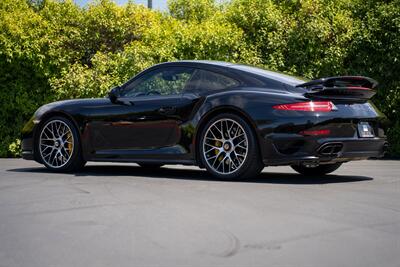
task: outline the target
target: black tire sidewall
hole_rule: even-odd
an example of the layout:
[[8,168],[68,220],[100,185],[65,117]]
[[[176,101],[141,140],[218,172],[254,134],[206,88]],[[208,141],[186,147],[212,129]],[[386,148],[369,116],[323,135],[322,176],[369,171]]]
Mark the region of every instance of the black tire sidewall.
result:
[[[226,113],[222,113],[214,117],[205,124],[201,131],[201,135],[199,139],[199,143],[197,146],[202,165],[215,177],[219,179],[228,180],[233,179],[231,180],[240,179],[252,166],[252,160],[256,157],[258,161],[259,155],[258,148],[256,138],[254,133],[249,124],[243,119],[239,116],[235,114]],[[221,119],[229,119],[233,120],[241,125],[246,133],[248,142],[248,152],[244,164],[236,172],[229,174],[221,174],[213,170],[208,164],[204,156],[203,142],[205,137],[206,132],[212,124]]]
[[[37,156],[40,160],[47,168],[53,171],[59,172],[63,172],[70,171],[74,168],[77,162],[81,160],[81,152],[80,137],[77,130],[75,125],[68,119],[64,117],[58,116],[53,116],[55,117],[51,117],[44,121],[44,122],[39,129],[36,142],[36,146]],[[46,163],[46,162],[42,157],[41,153],[40,152],[40,136],[43,129],[50,121],[55,121],[53,120],[58,120],[62,121],[68,125],[72,132],[72,133],[74,140],[74,146],[73,153],[67,164],[66,163],[63,167],[57,168],[55,168]]]

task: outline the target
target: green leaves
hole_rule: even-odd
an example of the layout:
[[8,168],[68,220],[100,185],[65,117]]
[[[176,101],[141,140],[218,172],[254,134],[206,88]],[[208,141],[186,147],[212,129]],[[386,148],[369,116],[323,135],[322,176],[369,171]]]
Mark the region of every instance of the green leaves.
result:
[[111,87],[122,83],[149,66],[160,62],[184,59],[208,59],[247,63],[310,78],[333,75],[364,75],[373,77],[380,82],[379,92],[374,101],[393,123],[389,133],[394,155],[400,153],[400,0],[389,1],[377,0],[299,0],[289,1],[267,0],[239,0],[223,1],[205,0],[169,0],[169,14],[147,9],[143,6],[130,3],[120,6],[109,0],[96,0],[83,9],[70,0],[61,1],[49,0],[0,0],[0,156],[18,155],[18,135],[23,124],[41,104],[55,100],[82,97],[103,97]]
[[177,19],[185,21],[193,21],[199,23],[210,19],[218,10],[217,6],[214,0],[194,0],[196,1],[190,0],[168,0],[168,6],[171,16]]

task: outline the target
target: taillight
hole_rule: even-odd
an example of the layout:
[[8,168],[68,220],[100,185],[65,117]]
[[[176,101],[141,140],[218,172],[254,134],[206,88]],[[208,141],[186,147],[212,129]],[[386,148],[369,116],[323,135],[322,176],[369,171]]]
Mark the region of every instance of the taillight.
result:
[[333,110],[335,106],[332,102],[328,101],[311,101],[307,102],[302,102],[285,104],[277,105],[273,106],[274,109],[281,110],[297,111],[318,112],[329,112]]
[[320,130],[305,130],[300,132],[301,135],[310,136],[315,136],[326,135],[330,135],[330,133],[331,133],[329,129],[322,129]]

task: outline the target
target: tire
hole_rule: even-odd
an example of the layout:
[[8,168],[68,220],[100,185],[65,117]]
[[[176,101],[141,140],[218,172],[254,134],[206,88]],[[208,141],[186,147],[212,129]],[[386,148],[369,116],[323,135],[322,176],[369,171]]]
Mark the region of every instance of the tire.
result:
[[225,180],[232,180],[247,179],[258,175],[264,167],[264,165],[261,159],[255,134],[250,126],[246,121],[239,116],[234,114],[223,113],[214,117],[202,127],[200,134],[199,142],[197,148],[199,152],[201,162],[206,168],[208,172],[218,179]]
[[150,163],[138,163],[139,166],[146,169],[157,169],[161,168],[164,164]]
[[44,165],[49,169],[56,172],[70,172],[77,171],[83,168],[86,162],[83,158],[80,139],[78,131],[73,123],[69,120],[60,116],[56,116],[48,119],[42,124],[39,130],[39,134],[36,141],[36,150],[37,156]]
[[319,176],[328,174],[333,172],[339,168],[342,164],[343,163],[332,163],[334,164],[329,164],[319,165],[315,167],[307,167],[304,165],[291,165],[292,169],[293,169],[297,172],[303,175],[310,176]]

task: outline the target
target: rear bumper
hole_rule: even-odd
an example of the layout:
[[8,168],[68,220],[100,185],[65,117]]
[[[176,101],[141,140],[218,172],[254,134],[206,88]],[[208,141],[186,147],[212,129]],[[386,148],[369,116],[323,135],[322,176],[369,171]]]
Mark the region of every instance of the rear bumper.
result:
[[263,159],[265,165],[287,165],[298,164],[304,162],[315,162],[321,164],[339,162],[345,162],[355,160],[360,160],[372,158],[378,158],[383,157],[387,149],[388,145],[386,138],[348,138],[326,139],[306,139],[294,141],[293,139],[281,140],[277,142],[272,142],[272,146],[271,148],[273,156]]

